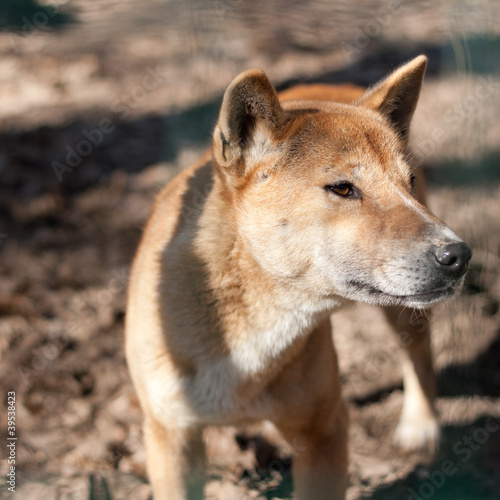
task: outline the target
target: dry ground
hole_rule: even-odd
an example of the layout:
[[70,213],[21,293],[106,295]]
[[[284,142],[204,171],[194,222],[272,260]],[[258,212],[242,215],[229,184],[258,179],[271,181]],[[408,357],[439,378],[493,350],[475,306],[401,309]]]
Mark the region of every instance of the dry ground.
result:
[[[498,72],[500,10],[492,0],[470,2],[296,1],[153,1],[73,0],[50,12],[29,0],[21,1],[25,15],[16,32],[0,31],[0,385],[1,477],[7,473],[6,392],[16,390],[16,499],[147,499],[151,493],[144,475],[144,452],[140,429],[141,415],[125,366],[122,337],[128,269],[156,192],[206,146],[224,86],[241,70],[260,65],[282,89],[296,81],[352,81],[368,85],[411,56],[425,51],[432,61],[413,128],[413,145],[428,175],[430,208],[471,245],[474,254],[463,295],[433,313],[435,359],[439,385],[438,407],[443,427],[443,444],[437,456],[399,453],[390,443],[402,400],[397,344],[377,309],[359,305],[334,317],[334,332],[351,419],[351,471],[348,499],[500,499],[500,433],[493,424],[500,419],[500,169],[500,76]],[[208,499],[291,498],[289,471],[292,451],[266,426],[250,429],[212,429],[206,434],[211,458]],[[79,164],[57,176],[53,163],[67,164],[68,147],[77,150],[90,135],[95,143]],[[17,10],[0,7],[0,29],[20,19]],[[5,481],[1,483],[0,499],[12,498]]]

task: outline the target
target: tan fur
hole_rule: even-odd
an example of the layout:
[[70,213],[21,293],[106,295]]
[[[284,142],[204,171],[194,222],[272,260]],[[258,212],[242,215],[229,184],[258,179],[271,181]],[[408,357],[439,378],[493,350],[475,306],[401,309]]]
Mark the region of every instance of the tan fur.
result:
[[[347,414],[341,395],[337,359],[331,336],[330,314],[353,299],[386,306],[388,320],[407,342],[407,359],[404,364],[405,402],[396,438],[405,448],[436,446],[438,427],[432,404],[434,384],[427,320],[413,321],[411,307],[422,308],[452,295],[462,282],[463,269],[451,276],[451,265],[437,264],[433,249],[461,241],[419,202],[410,184],[411,168],[406,160],[408,127],[415,108],[427,60],[421,55],[366,92],[354,87],[308,86],[284,92],[281,103],[264,73],[256,69],[241,74],[227,88],[214,134],[213,147],[198,164],[181,173],[158,197],[132,268],[126,325],[127,362],[145,415],[144,430],[148,456],[148,469],[155,499],[181,500],[202,497],[205,456],[201,436],[205,425],[241,424],[270,419],[300,451],[294,463],[294,483],[298,500],[343,499],[347,483]],[[346,197],[337,193],[346,182],[354,186]]]
[[309,85],[298,85],[281,92],[279,95],[280,101],[297,100],[295,99],[307,100],[330,101],[342,103],[353,104],[362,97],[366,89],[352,84],[340,84],[335,86],[326,84],[311,84]]

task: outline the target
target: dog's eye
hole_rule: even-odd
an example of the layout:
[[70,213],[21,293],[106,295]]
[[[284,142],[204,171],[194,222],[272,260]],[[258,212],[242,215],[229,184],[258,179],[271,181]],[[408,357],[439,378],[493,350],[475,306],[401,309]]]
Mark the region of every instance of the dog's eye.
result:
[[415,175],[411,175],[410,180],[410,184],[413,191],[415,188],[416,183],[416,179]]
[[326,185],[325,188],[328,191],[330,191],[341,197],[348,198],[361,198],[359,191],[351,184],[347,182],[342,182],[332,185]]

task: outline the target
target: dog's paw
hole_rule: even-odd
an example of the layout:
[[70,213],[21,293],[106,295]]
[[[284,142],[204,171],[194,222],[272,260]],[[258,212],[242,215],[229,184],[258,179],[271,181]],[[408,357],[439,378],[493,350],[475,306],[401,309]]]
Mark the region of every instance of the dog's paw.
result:
[[406,451],[425,451],[431,453],[436,453],[439,447],[440,439],[440,426],[436,419],[424,418],[426,419],[401,419],[397,427],[393,439],[396,446]]

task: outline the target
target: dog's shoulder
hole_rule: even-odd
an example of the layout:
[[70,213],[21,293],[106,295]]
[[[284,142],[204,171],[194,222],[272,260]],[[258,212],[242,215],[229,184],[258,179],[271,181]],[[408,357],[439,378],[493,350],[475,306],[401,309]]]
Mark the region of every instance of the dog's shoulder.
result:
[[177,233],[179,233],[194,216],[206,196],[212,173],[212,166],[210,160],[211,153],[207,152],[198,162],[180,173],[169,183],[162,190],[157,196],[139,248],[139,252],[143,251],[143,247],[161,247]]

